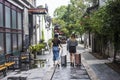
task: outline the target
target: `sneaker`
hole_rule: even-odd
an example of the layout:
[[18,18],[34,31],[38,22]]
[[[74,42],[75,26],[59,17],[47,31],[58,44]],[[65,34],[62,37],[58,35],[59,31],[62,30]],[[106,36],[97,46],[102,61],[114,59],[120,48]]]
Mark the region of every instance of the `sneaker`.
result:
[[72,66],[72,62],[71,61],[70,66]]
[[71,62],[70,65],[72,67],[74,67],[74,63]]
[[72,67],[74,67],[74,63],[72,63]]
[[60,67],[60,64],[57,64],[58,67]]

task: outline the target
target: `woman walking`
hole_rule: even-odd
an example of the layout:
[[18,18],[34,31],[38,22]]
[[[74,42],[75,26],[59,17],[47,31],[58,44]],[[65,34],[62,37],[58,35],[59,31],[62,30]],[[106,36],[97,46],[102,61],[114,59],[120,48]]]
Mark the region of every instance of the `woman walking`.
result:
[[52,46],[51,44],[53,52],[53,56],[54,66],[57,65],[58,65],[59,68],[60,64],[59,62],[60,56],[59,57],[60,46],[62,48],[61,42],[58,37],[58,34],[56,34],[55,33],[54,38],[52,41]]
[[75,34],[72,34],[71,37],[67,42],[67,48],[70,54],[70,65],[73,66],[74,66],[74,58],[76,51],[76,46],[78,45],[78,41],[76,39]]

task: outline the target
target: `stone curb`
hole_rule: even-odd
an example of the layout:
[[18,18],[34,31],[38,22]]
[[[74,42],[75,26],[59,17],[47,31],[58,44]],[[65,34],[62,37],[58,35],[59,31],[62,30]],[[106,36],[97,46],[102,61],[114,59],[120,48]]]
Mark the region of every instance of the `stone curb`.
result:
[[[89,76],[91,80],[100,80],[92,69],[88,64],[84,57],[83,57],[81,53],[81,57],[82,63],[88,73]],[[80,44],[77,46],[83,47],[84,47],[84,46]]]
[[95,73],[92,69],[87,63],[83,56],[81,55],[82,64],[83,64],[85,68],[88,73],[89,76],[91,80],[101,80],[99,79],[98,79],[97,75]]

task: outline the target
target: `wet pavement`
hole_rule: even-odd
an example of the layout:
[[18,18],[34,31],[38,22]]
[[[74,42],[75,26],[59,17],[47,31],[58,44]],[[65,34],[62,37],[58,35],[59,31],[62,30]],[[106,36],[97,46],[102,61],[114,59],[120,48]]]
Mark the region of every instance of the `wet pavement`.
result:
[[70,65],[67,65],[67,67],[64,67],[56,68],[54,75],[52,79],[53,80],[90,80],[90,78],[86,70],[83,65],[79,67],[70,67]]
[[[70,60],[69,56],[70,56],[66,50],[66,45],[63,45],[64,49],[63,47],[63,53],[61,54],[66,55],[67,55],[67,66],[65,67],[56,67],[52,80],[91,80],[84,66],[81,64],[81,66],[75,67],[77,66],[71,67],[70,64]],[[83,51],[83,48],[80,48],[78,52],[77,50],[78,53],[76,54],[80,54],[80,50]]]
[[[36,63],[37,67],[37,68],[30,69],[22,71],[18,70],[12,71],[7,72],[7,76],[3,78],[3,77],[0,76],[0,80],[7,80],[8,77],[22,77],[27,78],[24,80],[120,80],[120,74],[119,74],[110,68],[106,65],[104,64],[106,63],[110,63],[111,61],[107,59],[103,60],[99,60],[95,58],[95,57],[88,53],[92,50],[89,48],[90,49],[85,49],[84,50],[83,45],[79,45],[77,48],[77,54],[81,54],[82,64],[80,67],[70,67],[69,61],[70,62],[68,51],[67,53],[66,48],[66,44],[64,44],[63,47],[63,53],[60,53],[60,55],[67,55],[67,66],[65,67],[61,67],[61,65],[58,69],[58,67],[54,67],[53,64],[52,57],[52,53],[48,52],[50,51],[45,51],[45,54],[41,55],[37,55]],[[41,60],[45,61],[41,64]]]
[[[82,58],[85,58],[83,60],[83,64],[86,63],[85,66],[86,64],[86,69],[92,80],[120,80],[120,74],[115,71],[106,65],[105,63],[111,63],[111,60],[107,59],[100,60],[95,58],[94,56],[89,53],[90,51],[91,53],[91,49],[90,48],[88,49],[84,49],[84,52],[82,54]],[[79,46],[84,47],[82,45]],[[90,68],[91,72],[89,71]],[[87,69],[88,67],[89,69]]]
[[[52,58],[52,53],[48,52],[50,51],[44,51],[46,52],[42,55],[37,55],[37,59],[36,57],[35,62],[36,64],[34,65],[38,66],[36,68],[28,69],[25,70],[25,69],[21,71],[21,70],[18,69],[14,71],[9,71],[7,72],[7,76],[3,78],[4,77],[0,77],[0,80],[7,80],[7,78],[12,77],[21,78],[22,77],[27,79],[21,79],[24,80],[50,80],[51,77],[54,70]],[[11,80],[22,80],[20,79],[8,79]],[[24,65],[23,69],[25,67]]]

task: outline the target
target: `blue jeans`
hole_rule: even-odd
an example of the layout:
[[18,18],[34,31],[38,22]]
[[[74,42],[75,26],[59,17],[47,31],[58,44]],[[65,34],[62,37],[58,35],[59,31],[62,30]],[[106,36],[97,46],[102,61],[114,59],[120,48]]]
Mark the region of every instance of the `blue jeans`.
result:
[[53,60],[55,61],[59,59],[59,47],[57,46],[53,46]]

